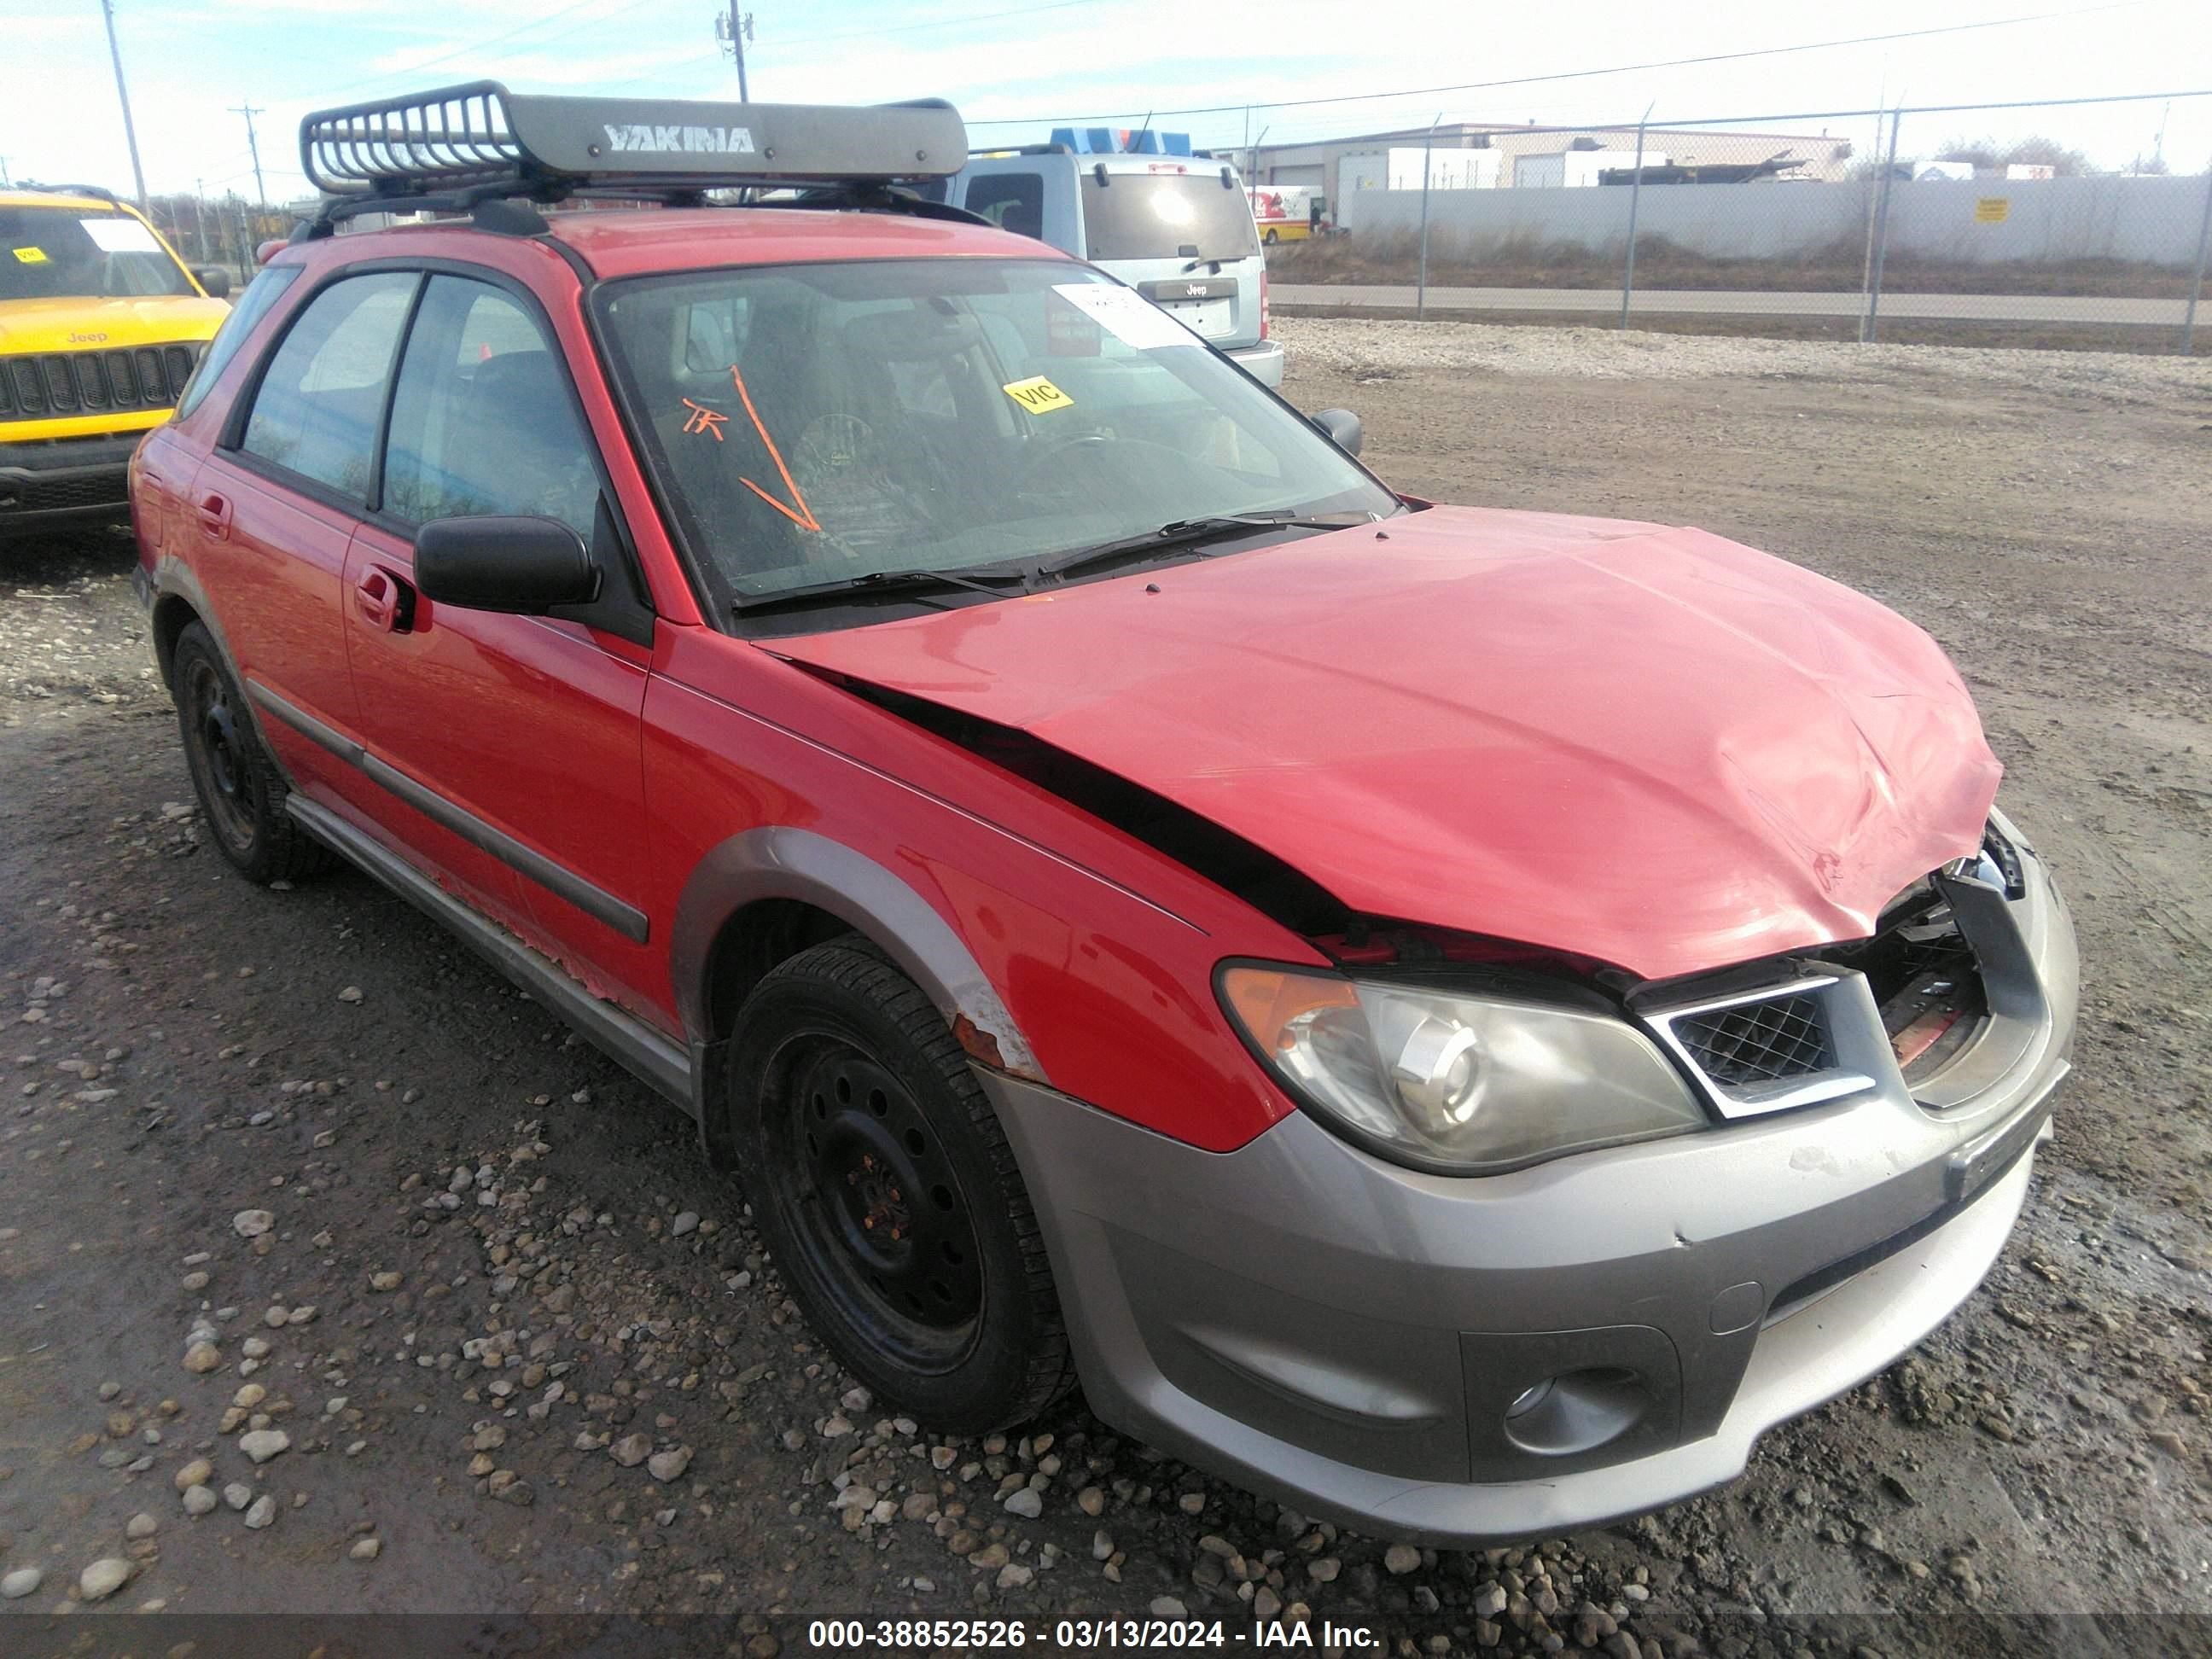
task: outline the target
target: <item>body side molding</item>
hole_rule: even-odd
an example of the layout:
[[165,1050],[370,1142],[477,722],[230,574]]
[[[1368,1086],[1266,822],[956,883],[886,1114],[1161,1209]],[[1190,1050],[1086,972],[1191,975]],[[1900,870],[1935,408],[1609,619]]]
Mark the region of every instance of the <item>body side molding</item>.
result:
[[373,754],[359,743],[313,718],[256,680],[246,680],[250,700],[302,735],[360,770],[372,781],[422,814],[637,945],[647,943],[651,927],[645,913],[530,848]]

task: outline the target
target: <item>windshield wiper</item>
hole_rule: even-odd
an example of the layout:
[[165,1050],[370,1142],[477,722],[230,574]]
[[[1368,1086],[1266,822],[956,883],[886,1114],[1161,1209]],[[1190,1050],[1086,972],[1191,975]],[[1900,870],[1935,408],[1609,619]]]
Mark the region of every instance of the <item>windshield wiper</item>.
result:
[[1362,511],[1327,516],[1312,516],[1224,514],[1175,520],[1152,531],[1076,550],[1043,562],[1038,568],[1042,575],[1061,575],[1119,559],[1195,546],[1206,541],[1254,529],[1341,530],[1375,521],[1376,514]]
[[949,586],[969,589],[998,597],[1027,590],[1030,572],[1018,568],[969,569],[894,569],[867,572],[848,578],[793,587],[756,596],[739,595],[732,605],[739,615],[753,615],[769,611],[836,597],[887,597],[914,589]]

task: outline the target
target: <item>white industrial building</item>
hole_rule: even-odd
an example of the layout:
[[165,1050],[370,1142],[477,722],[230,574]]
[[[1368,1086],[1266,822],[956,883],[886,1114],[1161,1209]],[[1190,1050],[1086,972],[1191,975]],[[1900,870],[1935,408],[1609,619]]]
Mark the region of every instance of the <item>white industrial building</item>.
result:
[[[1429,129],[1412,128],[1299,143],[1261,144],[1226,153],[1237,156],[1253,185],[1305,185],[1336,202],[1340,193],[1365,189],[1419,188],[1420,149],[1429,141],[1431,189],[1540,187],[1596,184],[1601,170],[1634,167],[1638,133],[1633,125],[1558,129],[1456,121]],[[1784,175],[1791,179],[1838,179],[1847,175],[1854,153],[1850,140],[1831,131],[1808,133],[1741,129],[1689,130],[1652,127],[1644,133],[1646,166],[1751,165],[1778,156],[1801,163]]]

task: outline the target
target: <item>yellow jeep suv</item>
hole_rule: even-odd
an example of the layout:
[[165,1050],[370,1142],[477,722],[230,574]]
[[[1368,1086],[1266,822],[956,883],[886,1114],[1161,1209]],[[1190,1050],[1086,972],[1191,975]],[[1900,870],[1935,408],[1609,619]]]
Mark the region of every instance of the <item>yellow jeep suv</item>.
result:
[[0,190],[0,540],[36,526],[125,518],[127,463],[142,434],[167,419],[203,351],[228,311],[228,277],[221,271],[192,272],[140,215],[104,191],[83,186]]

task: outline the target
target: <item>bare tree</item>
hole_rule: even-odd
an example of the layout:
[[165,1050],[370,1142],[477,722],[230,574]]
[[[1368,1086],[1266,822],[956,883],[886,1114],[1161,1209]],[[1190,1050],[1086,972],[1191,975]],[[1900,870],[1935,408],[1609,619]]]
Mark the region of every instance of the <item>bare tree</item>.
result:
[[2011,164],[2050,166],[2055,176],[2082,176],[2094,171],[2086,154],[2045,135],[2031,135],[2003,144],[1987,137],[1978,140],[1954,138],[1934,151],[1931,160],[1972,163],[1978,169],[2000,172]]

